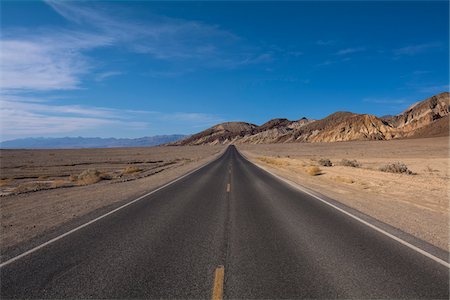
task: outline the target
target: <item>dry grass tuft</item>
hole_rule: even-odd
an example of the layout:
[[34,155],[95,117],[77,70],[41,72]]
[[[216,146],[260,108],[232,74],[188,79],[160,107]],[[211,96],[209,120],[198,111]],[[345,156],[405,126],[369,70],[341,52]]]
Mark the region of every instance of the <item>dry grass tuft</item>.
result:
[[61,179],[52,181],[51,186],[49,187],[53,188],[68,187],[73,186],[73,183],[69,181],[65,180],[59,180]]
[[353,179],[347,177],[337,176],[335,177],[332,178],[332,179],[338,182],[341,182],[345,183],[352,184],[355,182]]
[[76,180],[77,184],[82,185],[87,185],[96,183],[102,180],[102,173],[96,169],[87,169],[74,178],[76,178]]
[[390,163],[385,165],[380,168],[380,171],[392,173],[397,173],[411,175],[414,173],[410,170],[408,168],[404,163],[400,162],[393,162],[395,163]]
[[341,161],[341,165],[344,166],[353,167],[357,168],[361,167],[361,165],[358,161],[354,160],[342,159]]
[[288,164],[287,162],[282,160],[283,159],[277,158],[275,158],[262,156],[257,158],[259,159],[259,160],[266,163],[277,166],[287,166]]
[[141,170],[143,169],[133,166],[129,166],[125,168],[122,173],[125,174],[131,174],[139,172],[143,171]]
[[321,169],[317,166],[309,166],[306,170],[306,171],[309,175],[314,176],[321,175],[322,173]]
[[49,183],[35,182],[26,182],[28,183],[23,183],[17,186],[13,191],[13,193],[23,193],[28,192],[37,191],[50,188]]
[[318,163],[320,166],[329,167],[333,166],[332,161],[331,163],[330,159],[329,159],[321,158],[323,159],[319,159]]
[[12,179],[10,178],[4,178],[0,179],[0,187],[6,186],[10,184],[12,181]]

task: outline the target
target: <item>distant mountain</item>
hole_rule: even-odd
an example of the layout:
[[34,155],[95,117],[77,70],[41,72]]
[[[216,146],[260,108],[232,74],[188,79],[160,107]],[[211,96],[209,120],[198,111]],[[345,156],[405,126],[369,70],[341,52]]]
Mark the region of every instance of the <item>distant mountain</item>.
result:
[[320,120],[310,120],[305,118],[295,121],[280,118],[271,120],[259,126],[242,122],[229,122],[220,124],[184,139],[171,143],[171,145],[188,145],[246,143],[252,144],[269,143],[310,142],[331,142],[357,140],[387,140],[399,138],[407,138],[441,136],[449,136],[449,111],[450,97],[448,91],[418,102],[396,116],[384,116],[380,118],[369,114],[357,114],[349,112],[336,112]]
[[53,138],[27,138],[5,141],[0,143],[0,148],[5,149],[54,149],[59,148],[63,149],[78,148],[101,148],[124,147],[136,147],[155,146],[172,142],[185,138],[187,135],[161,135],[138,138],[95,138],[75,137]]

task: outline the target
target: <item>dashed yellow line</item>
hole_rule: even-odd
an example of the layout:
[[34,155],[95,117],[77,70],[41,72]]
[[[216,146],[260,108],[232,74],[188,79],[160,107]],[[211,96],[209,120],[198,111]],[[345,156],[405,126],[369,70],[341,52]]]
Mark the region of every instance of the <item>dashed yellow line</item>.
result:
[[222,300],[223,298],[223,292],[224,272],[224,266],[220,265],[216,268],[215,272],[214,283],[213,287],[212,300]]

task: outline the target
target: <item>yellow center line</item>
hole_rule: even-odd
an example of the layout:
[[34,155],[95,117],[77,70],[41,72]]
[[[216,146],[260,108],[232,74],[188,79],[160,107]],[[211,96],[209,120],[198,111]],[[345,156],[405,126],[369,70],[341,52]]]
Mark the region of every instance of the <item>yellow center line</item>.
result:
[[212,300],[222,300],[223,298],[223,291],[224,271],[224,266],[220,265],[216,268],[215,272],[214,285],[213,287]]
[[231,186],[229,182],[227,185],[227,192],[230,192],[231,188]]

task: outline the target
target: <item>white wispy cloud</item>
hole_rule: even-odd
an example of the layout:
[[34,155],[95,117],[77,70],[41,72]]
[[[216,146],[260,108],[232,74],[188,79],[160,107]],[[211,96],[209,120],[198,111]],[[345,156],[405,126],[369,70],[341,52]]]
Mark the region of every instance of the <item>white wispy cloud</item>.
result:
[[355,53],[360,52],[362,52],[366,50],[366,47],[354,47],[352,48],[348,48],[342,49],[336,52],[336,55],[346,55]]
[[409,101],[405,98],[378,98],[368,97],[363,99],[363,102],[371,103],[376,104],[385,104],[396,105],[409,103]]
[[7,139],[23,137],[50,136],[57,134],[78,135],[82,132],[88,132],[92,130],[107,132],[113,132],[117,130],[133,132],[137,130],[148,132],[157,124],[170,121],[173,126],[181,129],[203,127],[222,122],[221,118],[215,115],[193,112],[178,112],[172,113],[153,111],[122,109],[116,109],[96,106],[78,105],[60,105],[56,100],[41,100],[37,102],[35,98],[15,95],[2,94],[0,101],[0,131],[2,139]]
[[[94,71],[98,66],[94,60],[89,57],[89,51],[103,47],[112,47],[125,49],[130,52],[145,54],[154,59],[170,61],[174,61],[183,68],[204,67],[234,68],[246,65],[269,62],[269,53],[261,53],[260,49],[243,46],[240,38],[231,33],[216,26],[195,21],[171,18],[154,15],[148,20],[137,22],[123,17],[116,11],[110,10],[96,3],[59,1],[47,1],[46,3],[62,16],[75,25],[76,29],[48,28],[37,28],[32,31],[4,29],[2,33],[0,58],[1,78],[0,89],[5,90],[47,91],[76,89],[80,87],[87,74]],[[108,71],[101,72],[93,79],[99,81],[118,74],[119,71]],[[163,73],[168,70],[155,70]],[[183,71],[175,70],[179,73]]]
[[206,67],[234,67],[251,63],[265,62],[257,58],[265,53],[263,53],[257,48],[244,45],[243,40],[232,33],[217,26],[197,21],[172,18],[157,15],[153,15],[145,21],[141,22],[133,21],[123,18],[116,12],[95,5],[83,3],[74,3],[62,1],[46,1],[53,9],[68,20],[82,26],[97,30],[99,34],[106,36],[130,51],[148,55],[153,58],[161,60],[180,61],[192,61],[197,65],[199,64]]
[[82,76],[87,74],[92,69],[93,63],[84,53],[92,49],[112,45],[112,38],[78,31],[68,30],[37,29],[32,32],[26,32],[18,30],[5,30],[1,38],[0,64],[1,72],[0,88],[3,90],[28,91],[66,90],[79,88],[82,81]]
[[108,71],[104,72],[98,73],[95,75],[95,81],[99,81],[97,82],[103,81],[111,77],[117,76],[123,74],[123,72],[117,71]]
[[425,43],[413,45],[409,45],[401,48],[394,49],[393,51],[395,55],[399,56],[404,55],[411,56],[419,54],[425,53],[431,50],[441,48],[443,44],[436,42],[432,42],[434,43]]
[[447,91],[448,93],[449,89],[449,85],[447,84],[443,84],[445,85],[430,85],[418,86],[417,89],[418,92],[426,94],[435,94]]
[[335,41],[333,40],[318,40],[314,43],[317,45],[322,46],[327,46],[335,44]]

